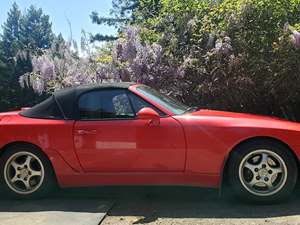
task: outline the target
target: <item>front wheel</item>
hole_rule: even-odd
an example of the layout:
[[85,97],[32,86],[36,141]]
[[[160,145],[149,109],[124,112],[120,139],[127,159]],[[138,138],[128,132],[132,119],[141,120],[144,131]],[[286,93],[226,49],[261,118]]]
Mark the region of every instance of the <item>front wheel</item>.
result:
[[290,151],[283,145],[267,141],[262,142],[248,143],[241,146],[232,153],[229,163],[229,172],[228,170],[229,181],[236,194],[244,199],[259,202],[266,203],[283,200],[289,196],[293,190],[296,184],[298,168],[297,167],[297,163]]
[[15,146],[10,148],[5,151],[0,160],[0,172],[1,170],[0,181],[1,189],[3,189],[5,193],[12,197],[19,198],[33,198],[42,197],[49,193],[55,186],[55,181],[54,176],[51,165],[48,159],[38,150],[28,146]]

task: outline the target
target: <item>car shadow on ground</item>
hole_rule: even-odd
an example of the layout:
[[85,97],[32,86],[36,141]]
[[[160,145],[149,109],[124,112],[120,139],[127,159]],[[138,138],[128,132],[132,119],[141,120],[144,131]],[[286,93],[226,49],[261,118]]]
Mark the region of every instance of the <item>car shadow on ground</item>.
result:
[[[71,209],[76,211],[80,210],[87,211],[101,210],[89,205],[89,201],[93,201],[98,200],[109,204],[113,204],[109,212],[109,216],[134,216],[144,218],[136,223],[146,223],[154,221],[158,218],[265,218],[287,216],[300,215],[300,190],[296,190],[290,200],[272,205],[262,205],[246,203],[241,201],[224,196],[220,197],[218,191],[214,189],[210,189],[186,187],[123,187],[78,188],[61,190],[51,196],[52,199],[44,200],[45,204],[50,201],[59,201],[56,205],[52,202],[52,204],[44,206],[46,210],[50,210],[63,211],[65,206],[58,203],[67,201],[71,202],[76,200],[76,204],[81,204],[81,206],[72,205]],[[18,204],[18,201],[12,201],[4,200],[0,202],[0,212],[9,212],[13,210],[33,211],[42,209],[33,207],[24,209],[13,207],[13,204]]]

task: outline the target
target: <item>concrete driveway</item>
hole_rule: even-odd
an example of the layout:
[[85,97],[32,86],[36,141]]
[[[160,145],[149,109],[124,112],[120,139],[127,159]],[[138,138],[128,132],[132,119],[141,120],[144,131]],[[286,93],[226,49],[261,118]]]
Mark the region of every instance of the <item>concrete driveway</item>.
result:
[[96,197],[94,198],[81,197],[76,195],[72,196],[66,194],[67,190],[54,195],[47,199],[33,200],[13,200],[7,199],[3,196],[0,197],[0,225],[99,225],[112,205],[112,201],[103,200]]
[[[212,225],[217,224],[251,224],[255,225],[262,224],[300,224],[300,191],[297,190],[290,201],[274,205],[262,205],[246,204],[238,201],[219,198],[217,190],[182,187],[103,187],[101,188],[93,188],[71,189],[61,191],[52,196],[51,199],[41,201],[17,201],[1,200],[0,205],[0,224],[11,225],[27,225],[40,224],[38,225],[59,224],[85,225],[94,224],[116,225],[135,224],[185,224],[189,225],[194,224]],[[103,219],[107,211],[108,215]]]
[[249,204],[243,203],[232,198],[229,200],[227,196],[220,199],[216,190],[207,189],[176,187],[152,187],[147,188],[134,188],[122,190],[121,194],[116,190],[111,193],[120,195],[115,200],[114,206],[108,213],[108,214],[101,224],[106,225],[145,224],[156,225],[160,224],[173,225],[194,225],[220,225],[234,224],[239,225],[250,224],[248,225],[268,224],[285,225],[300,224],[300,191],[298,190],[294,193],[293,198],[289,201],[274,205],[265,205]]

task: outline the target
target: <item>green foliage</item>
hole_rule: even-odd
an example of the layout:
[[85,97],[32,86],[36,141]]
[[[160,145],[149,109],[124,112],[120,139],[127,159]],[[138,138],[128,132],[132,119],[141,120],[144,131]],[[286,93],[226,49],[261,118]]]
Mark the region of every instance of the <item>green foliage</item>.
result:
[[99,49],[98,49],[96,61],[99,63],[108,64],[112,62],[112,47],[113,49],[112,43],[108,42]]
[[[131,24],[139,24],[146,20],[150,18],[155,18],[158,14],[161,7],[161,0],[112,0],[113,7],[110,13],[112,17],[102,17],[95,11],[91,13],[90,17],[95,24],[102,25],[112,26],[118,29],[119,33],[124,29],[126,25]],[[110,41],[115,40],[119,37],[110,35],[104,35],[99,33],[91,36],[91,41]]]
[[25,73],[31,71],[32,67],[29,55],[34,54],[42,54],[41,49],[45,49],[50,47],[54,37],[49,19],[49,16],[43,14],[42,9],[37,9],[32,6],[22,15],[16,3],[14,3],[8,14],[6,22],[3,25],[3,32],[1,36],[0,43],[0,101],[0,111],[19,108],[23,106],[30,106],[39,101],[43,96],[36,96],[31,88],[21,89],[19,83],[19,77]]
[[156,18],[159,14],[161,10],[163,5],[161,0],[140,0],[138,6],[134,12],[133,13],[134,17],[132,17],[136,20],[132,21],[130,22],[132,23],[141,23],[146,20],[150,18]]
[[2,55],[5,59],[5,61],[7,61],[12,62],[13,58],[14,57],[15,57],[17,53],[20,48],[19,36],[20,34],[20,23],[21,13],[16,3],[14,3],[12,7],[8,13],[8,17],[4,25],[3,26],[3,33],[1,36],[1,41]]
[[[138,8],[135,14],[137,19],[134,23],[141,27],[141,39],[145,42],[161,44],[166,65],[173,65],[185,73],[182,79],[178,78],[163,89],[170,94],[170,87],[177,89],[176,96],[189,104],[221,109],[275,115],[295,120],[300,120],[300,98],[298,88],[300,84],[300,66],[299,62],[300,56],[300,34],[296,31],[300,31],[300,0],[226,0],[222,1],[208,0],[161,0],[152,17],[142,17],[145,11]],[[144,2],[150,2],[141,0],[140,5]]]
[[21,17],[20,22],[20,43],[22,44],[22,48],[35,52],[39,49],[45,49],[50,48],[54,35],[52,31],[52,25],[49,21],[49,15],[44,15],[41,8],[37,9],[33,6],[30,6],[25,15]]
[[[139,2],[138,0],[112,0],[112,3],[113,7],[110,12],[111,16],[112,17],[104,17],[100,16],[95,10],[90,16],[92,22],[99,25],[103,25],[112,26],[119,29],[120,31],[124,26],[124,25],[131,21],[135,21],[134,11],[138,8]],[[110,35],[104,35],[99,33],[91,36],[91,41],[110,41],[115,40],[118,38],[117,37]]]
[[[242,61],[240,62],[244,78],[250,79],[255,85],[253,91],[255,94],[250,97],[245,96],[243,100],[240,98],[237,99],[239,103],[244,101],[243,107],[235,107],[235,110],[240,110],[268,114],[273,114],[293,119],[299,119],[298,110],[299,102],[296,101],[298,93],[299,77],[299,49],[291,44],[290,32],[284,28],[286,23],[295,24],[300,23],[299,12],[299,2],[283,0],[270,1],[266,0],[241,0],[233,2],[228,0],[223,2],[213,10],[212,17],[215,15],[221,15],[217,21],[210,18],[212,28],[216,34],[225,33],[232,39],[232,46],[236,56],[240,57]],[[241,74],[237,74],[234,76],[241,76]]]
[[[110,80],[131,80],[146,83],[178,98],[190,105],[196,105],[201,107],[280,116],[288,119],[300,121],[300,16],[300,0],[144,0],[113,0],[113,8],[111,12],[111,17],[101,17],[94,11],[91,16],[93,23],[117,27],[119,32],[117,37],[97,34],[92,37],[92,41],[113,40],[117,39],[114,43],[109,42],[100,49],[97,58],[89,59],[96,77],[93,81],[104,80],[108,76]],[[66,45],[62,37],[53,37],[48,17],[43,15],[41,10],[37,10],[31,7],[27,12],[26,16],[22,16],[16,5],[14,5],[4,26],[0,55],[0,74],[11,74],[2,86],[11,85],[7,80],[15,80],[21,72],[30,72],[32,68],[26,57],[17,57],[20,49],[33,53],[37,59],[41,59],[39,48],[47,48],[52,44],[49,58],[63,59],[58,46]],[[85,63],[79,63],[83,67],[67,77],[67,86],[76,83],[86,83],[91,76],[86,76],[84,67]],[[52,85],[48,71],[44,71],[45,79]],[[12,66],[8,61],[18,58],[17,65]],[[46,33],[45,37],[39,38],[38,32]],[[40,60],[40,68],[44,61]],[[70,69],[74,63],[69,63]],[[53,50],[57,45],[58,51]]]

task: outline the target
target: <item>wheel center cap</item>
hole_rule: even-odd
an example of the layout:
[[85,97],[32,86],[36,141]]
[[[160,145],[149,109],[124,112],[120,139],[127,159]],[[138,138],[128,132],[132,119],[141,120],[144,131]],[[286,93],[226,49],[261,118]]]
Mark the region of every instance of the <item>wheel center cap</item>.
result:
[[25,178],[26,177],[28,176],[28,173],[27,169],[23,169],[19,172],[21,173],[21,177]]
[[268,173],[267,169],[263,168],[259,170],[258,174],[263,177],[263,176],[267,176],[268,174]]

